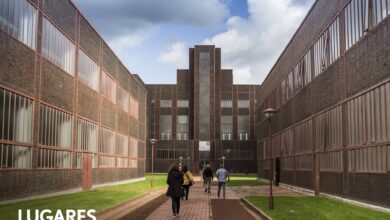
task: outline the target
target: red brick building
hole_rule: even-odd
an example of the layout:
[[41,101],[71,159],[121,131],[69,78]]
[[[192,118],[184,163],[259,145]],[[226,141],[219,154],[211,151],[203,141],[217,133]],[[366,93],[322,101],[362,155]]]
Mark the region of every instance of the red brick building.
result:
[[1,0],[0,5],[0,181],[0,200],[12,199],[76,188],[89,188],[93,185],[131,179],[144,176],[146,129],[146,106],[147,90],[142,81],[129,72],[104,41],[71,1],[65,0]]
[[[274,165],[275,181],[312,190],[317,193],[324,193],[389,207],[390,201],[390,64],[390,2],[377,0],[317,0],[275,64],[256,95],[257,105],[257,116],[258,176],[265,178],[269,178],[271,154]],[[268,124],[261,112],[269,106],[279,111],[271,120],[272,136],[268,135]]]

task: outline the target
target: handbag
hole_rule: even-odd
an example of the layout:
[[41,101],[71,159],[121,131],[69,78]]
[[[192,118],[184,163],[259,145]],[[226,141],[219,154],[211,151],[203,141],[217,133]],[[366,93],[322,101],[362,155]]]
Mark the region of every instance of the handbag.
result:
[[193,185],[193,181],[191,180],[187,174],[185,174],[189,180],[190,182],[189,181],[189,186],[192,186]]

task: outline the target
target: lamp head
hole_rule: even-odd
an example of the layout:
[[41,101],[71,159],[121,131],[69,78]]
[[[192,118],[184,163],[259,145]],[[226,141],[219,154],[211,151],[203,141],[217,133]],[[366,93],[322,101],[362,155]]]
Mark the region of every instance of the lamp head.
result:
[[263,112],[265,116],[266,119],[270,119],[272,116],[273,118],[273,116],[276,112],[276,110],[272,108],[268,108],[263,111]]
[[156,144],[157,140],[155,139],[150,139],[150,143],[153,145]]

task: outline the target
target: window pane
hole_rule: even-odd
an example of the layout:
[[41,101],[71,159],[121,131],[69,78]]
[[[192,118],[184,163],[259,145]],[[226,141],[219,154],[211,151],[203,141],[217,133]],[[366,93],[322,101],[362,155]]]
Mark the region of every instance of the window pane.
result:
[[96,91],[98,91],[99,83],[99,66],[91,59],[81,50],[79,48],[78,68],[78,79],[85,84]]
[[172,107],[172,101],[170,100],[160,100],[160,107],[165,107],[169,108]]
[[165,140],[170,140],[172,138],[171,135],[172,131],[171,128],[172,118],[171,120],[171,115],[160,115],[160,139]]

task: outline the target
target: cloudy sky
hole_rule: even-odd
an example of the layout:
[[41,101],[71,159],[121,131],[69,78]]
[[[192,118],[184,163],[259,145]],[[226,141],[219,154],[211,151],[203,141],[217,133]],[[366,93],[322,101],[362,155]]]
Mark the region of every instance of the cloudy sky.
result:
[[314,0],[74,0],[80,9],[131,72],[139,74],[146,83],[176,83],[176,68],[188,68],[188,48],[200,44],[214,44],[222,49],[222,68],[232,68],[234,72],[234,82],[240,84],[258,84],[262,82],[314,2]]

